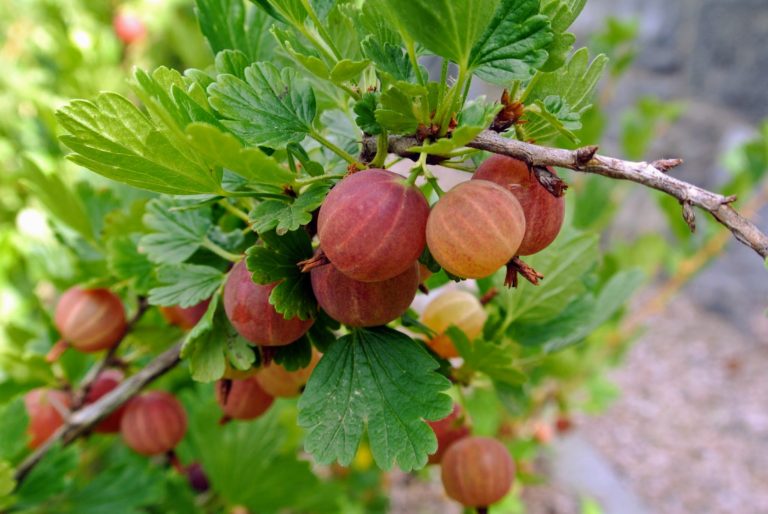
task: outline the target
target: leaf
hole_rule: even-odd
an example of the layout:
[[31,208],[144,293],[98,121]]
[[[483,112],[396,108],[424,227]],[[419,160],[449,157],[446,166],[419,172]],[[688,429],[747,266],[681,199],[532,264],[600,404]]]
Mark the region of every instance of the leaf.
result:
[[21,181],[43,205],[53,218],[72,229],[85,239],[91,241],[95,239],[96,232],[91,225],[84,205],[81,199],[67,186],[59,175],[43,173],[34,161],[26,157],[22,157],[24,172]]
[[202,245],[212,225],[209,208],[182,209],[186,206],[191,204],[187,201],[175,200],[167,198],[159,198],[148,202],[144,219],[144,224],[154,232],[141,237],[139,244],[140,251],[146,254],[151,261],[158,264],[178,264],[183,262],[193,255]]
[[375,111],[376,122],[382,127],[390,131],[395,134],[407,134],[414,133],[417,129],[420,121],[419,117],[416,113],[416,107],[413,102],[412,98],[399,88],[391,87],[380,96],[381,107]]
[[359,79],[363,71],[370,66],[370,61],[366,60],[362,61],[354,61],[347,59],[343,59],[336,64],[330,73],[330,79],[335,83],[339,84],[350,81],[356,83]]
[[315,95],[308,83],[298,78],[297,72],[288,66],[281,71],[271,63],[260,62],[252,65],[245,70],[245,82],[231,75],[221,75],[208,89],[211,104],[227,119],[222,123],[250,146],[280,147],[292,142],[301,142],[311,131],[316,112]]
[[162,266],[157,271],[158,282],[169,285],[156,287],[149,291],[148,301],[151,305],[191,307],[211,297],[223,282],[225,277],[222,272],[213,267],[191,264],[179,264],[172,266]]
[[529,265],[544,275],[544,279],[537,287],[523,280],[517,289],[503,291],[502,296],[506,299],[508,315],[517,322],[531,322],[535,320],[548,320],[560,313],[571,301],[585,290],[581,277],[595,265],[598,257],[598,235],[583,233],[570,229],[562,231],[557,240],[546,250],[526,260]]
[[528,80],[548,59],[546,48],[551,42],[553,37],[548,18],[539,13],[539,0],[501,0],[493,17],[482,36],[478,40],[472,49],[469,66],[479,78],[498,85],[507,86],[512,80]]
[[238,139],[231,134],[224,132],[213,126],[201,123],[193,123],[187,126],[186,132],[191,142],[200,153],[209,167],[223,167],[236,173],[255,184],[263,184],[280,186],[291,183],[296,177],[272,157],[268,155],[258,148],[244,148]]
[[318,183],[310,186],[292,201],[268,200],[260,202],[251,212],[249,216],[253,223],[252,228],[259,233],[275,230],[277,234],[281,236],[288,232],[295,231],[300,227],[309,223],[312,219],[312,212],[319,208],[330,189],[330,185],[326,183]]
[[366,58],[372,61],[376,64],[377,71],[385,73],[395,81],[416,82],[416,75],[413,66],[407,53],[399,44],[395,44],[381,40],[372,36],[369,36],[362,40],[361,46],[363,54]]
[[183,144],[165,128],[158,127],[143,114],[127,99],[114,93],[102,93],[93,101],[75,100],[55,113],[62,127],[70,133],[61,137],[61,141],[75,152],[67,157],[74,162],[108,178],[142,189],[169,194],[197,194],[216,193],[220,191],[221,171],[209,169],[197,161],[194,149]]
[[139,251],[140,234],[133,234],[111,238],[107,243],[107,263],[110,273],[119,280],[131,283],[138,293],[146,294],[156,283],[154,266],[147,256]]
[[[223,426],[219,425],[220,409],[210,400],[206,401],[198,395],[184,398],[187,405],[194,406],[191,410],[188,439],[194,459],[200,461],[211,483],[213,490],[230,505],[244,505],[251,512],[266,514],[276,514],[282,512],[310,512],[320,514],[334,514],[342,511],[339,505],[341,491],[331,483],[322,483],[313,472],[309,462],[297,458],[297,450],[287,436],[289,431],[280,423],[280,410],[273,408],[261,417],[250,422],[229,423]],[[285,485],[290,484],[289,493]]]
[[446,155],[454,150],[465,146],[490,125],[501,108],[499,103],[487,103],[483,97],[467,103],[458,118],[458,125],[449,138],[442,138],[432,143],[409,149],[414,152],[423,152],[438,155]]
[[309,274],[301,272],[297,264],[301,261],[312,257],[313,252],[310,238],[304,230],[299,230],[278,235],[274,232],[264,232],[260,234],[263,244],[250,247],[246,253],[246,265],[255,283],[264,284],[279,283],[272,291],[269,300],[276,310],[288,319],[298,317],[305,320],[314,317],[317,311],[317,307],[312,290]]
[[576,39],[574,35],[566,32],[566,31],[573,23],[581,12],[586,4],[586,0],[543,0],[540,11],[550,19],[554,37],[547,49],[549,56],[548,60],[542,68],[543,71],[554,71],[562,67],[571,51]]
[[375,114],[378,104],[379,95],[376,93],[368,92],[363,94],[362,98],[356,102],[353,108],[356,115],[355,121],[359,128],[366,134],[375,135],[381,134],[382,128],[376,120]]
[[293,343],[275,348],[275,353],[273,357],[274,362],[282,366],[289,371],[295,371],[307,367],[311,361],[312,353],[312,347],[308,338],[303,337]]
[[301,0],[251,0],[257,5],[270,15],[279,21],[297,26],[303,25],[304,21],[307,17],[307,12]]
[[[546,103],[546,98],[557,97],[568,106],[570,112],[579,115],[579,119],[590,108],[594,91],[607,63],[607,57],[599,55],[590,64],[588,49],[582,48],[575,53],[564,67],[555,72],[548,73],[540,72],[529,84],[522,96],[522,101],[527,105],[541,101]],[[550,126],[550,121],[533,111],[526,110],[529,123],[525,127],[527,137],[540,141],[553,138],[558,134],[558,130]]]
[[412,39],[420,43],[429,50],[466,68],[470,61],[473,46],[488,25],[488,13],[495,11],[501,0],[467,0],[463,1],[447,0],[380,0],[390,9],[391,16]]
[[404,471],[425,466],[428,455],[436,450],[436,440],[434,434],[424,420],[436,420],[445,417],[451,410],[451,400],[444,392],[450,385],[449,380],[434,372],[438,365],[417,342],[402,334],[385,326],[366,330],[356,330],[333,343],[315,369],[299,402],[299,425],[307,429],[305,447],[320,463],[329,463],[337,459],[344,466],[352,461],[366,427],[371,450],[377,465],[383,469],[390,469],[395,462]]
[[154,505],[162,498],[164,478],[160,470],[138,455],[125,455],[122,459],[115,461],[85,482],[83,486],[74,491],[68,491],[65,497],[57,500],[57,512],[77,514],[101,514],[108,512],[131,514],[139,514],[144,511],[138,507]]
[[495,381],[513,385],[527,382],[527,377],[520,367],[515,365],[516,351],[510,343],[496,344],[479,339],[470,342],[465,333],[454,326],[450,326],[445,332],[451,339],[464,361],[464,367],[476,371],[482,372]]
[[10,497],[16,486],[16,481],[14,478],[14,468],[6,461],[0,459],[0,509],[4,509],[12,505],[15,500]]
[[271,21],[264,12],[251,12],[242,0],[195,0],[197,18],[201,30],[215,54],[227,49],[242,51],[249,59],[247,64],[258,59],[267,46],[265,35]]
[[225,351],[228,340],[238,336],[226,317],[223,306],[220,301],[220,295],[216,294],[212,298],[206,313],[192,330],[188,334],[181,351],[181,358],[188,361],[193,380],[203,382],[212,382],[221,378],[225,371]]
[[18,456],[26,450],[28,438],[27,432],[28,416],[22,397],[18,397],[0,408],[0,461],[6,460],[14,462]]
[[36,506],[56,494],[67,490],[71,483],[69,473],[76,468],[78,461],[78,452],[76,447],[72,446],[63,448],[57,443],[32,470],[15,492],[18,499],[15,508],[22,509],[26,507]]

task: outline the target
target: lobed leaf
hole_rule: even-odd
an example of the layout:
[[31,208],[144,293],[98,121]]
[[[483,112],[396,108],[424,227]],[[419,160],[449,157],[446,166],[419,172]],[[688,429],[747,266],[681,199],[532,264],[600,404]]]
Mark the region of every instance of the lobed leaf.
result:
[[424,466],[428,455],[436,450],[436,440],[434,434],[424,420],[437,420],[447,415],[451,409],[451,399],[443,392],[451,385],[448,380],[434,371],[439,366],[418,343],[401,333],[385,326],[366,330],[356,330],[332,343],[315,369],[299,402],[299,425],[307,429],[305,447],[319,462],[329,463],[337,459],[343,466],[351,463],[366,427],[371,450],[377,465],[383,469],[390,469],[394,463],[406,471]]
[[193,306],[211,297],[224,281],[224,274],[215,268],[200,265],[188,264],[179,264],[171,266],[162,266],[157,271],[157,281],[164,285],[150,289],[148,300],[151,305],[172,306],[177,305],[184,308]]
[[203,243],[212,225],[209,208],[185,209],[179,209],[190,203],[184,201],[165,198],[160,198],[150,201],[147,205],[144,223],[153,232],[142,237],[139,243],[140,251],[146,254],[151,261],[158,264],[178,264],[185,261],[195,253]]
[[250,146],[280,147],[292,142],[299,143],[310,133],[316,113],[316,104],[314,92],[308,84],[299,78],[297,72],[290,68],[285,68],[281,71],[271,63],[259,62],[252,65],[245,70],[245,81],[231,75],[221,75],[208,89],[211,104],[226,118],[223,124]]

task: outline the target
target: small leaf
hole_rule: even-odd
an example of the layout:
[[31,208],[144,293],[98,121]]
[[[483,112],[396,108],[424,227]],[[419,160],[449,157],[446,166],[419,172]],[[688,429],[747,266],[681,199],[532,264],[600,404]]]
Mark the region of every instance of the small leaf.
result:
[[485,31],[473,47],[470,60],[470,66],[481,79],[504,87],[514,80],[529,80],[538,68],[544,65],[548,57],[546,49],[553,39],[548,17],[539,14],[539,0],[500,0],[499,6]]
[[265,35],[272,21],[264,12],[248,12],[252,10],[240,0],[195,0],[197,18],[201,30],[215,54],[228,49],[241,51],[247,53],[248,64],[256,60],[269,49]]
[[250,214],[253,229],[259,233],[275,230],[279,236],[296,230],[300,227],[309,223],[312,219],[312,212],[319,208],[330,189],[330,184],[317,183],[310,186],[292,201],[268,200],[260,202]]
[[401,333],[386,327],[364,330],[356,330],[333,343],[315,369],[299,402],[299,424],[307,430],[305,447],[319,462],[328,463],[337,460],[344,466],[352,461],[366,427],[371,450],[377,465],[383,469],[390,469],[395,463],[405,471],[425,466],[428,455],[436,450],[436,440],[434,434],[424,420],[437,420],[447,415],[451,409],[451,399],[443,392],[451,385],[448,380],[434,371],[439,366],[418,343]]
[[152,305],[190,307],[210,298],[221,285],[224,279],[224,274],[215,268],[207,266],[188,264],[180,264],[172,266],[162,266],[157,271],[157,276],[159,283],[168,285],[156,287],[149,291],[148,301]]
[[28,415],[22,398],[18,397],[9,403],[0,408],[0,461],[5,460],[14,461],[22,453],[27,449],[28,434],[27,436]]
[[415,111],[415,107],[412,99],[404,92],[400,88],[392,87],[385,92],[380,96],[381,107],[375,111],[376,122],[382,127],[396,134],[407,134],[414,133],[417,129],[420,121]]
[[364,133],[372,135],[377,135],[382,132],[382,128],[376,120],[375,114],[378,104],[379,95],[376,93],[368,92],[363,94],[362,98],[356,102],[353,109],[356,115],[355,121],[358,126]]
[[212,225],[210,218],[210,209],[202,208],[183,210],[178,209],[190,204],[183,201],[163,198],[153,200],[148,203],[144,220],[145,225],[154,232],[144,236],[140,240],[140,250],[148,255],[151,261],[160,264],[177,264],[183,262],[190,257],[199,249]]
[[255,63],[245,70],[245,82],[232,75],[222,75],[208,88],[211,104],[227,119],[223,123],[250,146],[280,147],[292,142],[300,142],[310,133],[316,113],[315,95],[308,83],[300,79],[294,69],[287,67],[281,71],[271,63],[260,62]]
[[186,133],[209,167],[223,167],[236,173],[255,184],[263,184],[281,186],[292,182],[296,177],[272,157],[267,155],[258,148],[244,148],[240,142],[231,134],[222,131],[213,126],[201,123],[193,123],[187,126]]
[[303,337],[298,340],[288,345],[277,347],[273,358],[274,362],[282,366],[289,371],[295,371],[308,366],[311,360],[312,354],[312,347],[308,338]]
[[120,280],[130,282],[138,293],[146,294],[156,283],[154,266],[147,256],[139,251],[140,234],[134,234],[111,238],[108,242],[107,249],[107,263],[110,273]]
[[255,283],[263,284],[279,283],[272,291],[269,301],[286,319],[297,317],[305,320],[314,317],[317,311],[317,307],[312,290],[309,273],[301,273],[298,263],[311,257],[313,252],[310,238],[304,230],[297,230],[280,236],[273,232],[264,232],[260,234],[263,244],[252,246],[246,253],[246,265]]
[[527,382],[527,377],[520,367],[515,365],[516,349],[509,343],[496,344],[479,339],[470,342],[463,331],[452,325],[446,330],[446,334],[450,337],[464,361],[464,367],[487,375],[495,381],[513,385]]
[[227,319],[220,298],[220,294],[216,294],[212,299],[204,316],[188,334],[181,351],[181,358],[188,361],[193,380],[203,382],[212,382],[221,378],[225,371],[225,353],[228,339],[239,337]]
[[413,66],[407,53],[400,45],[381,41],[371,36],[367,36],[362,42],[362,51],[365,56],[376,64],[377,71],[382,72],[391,77],[393,81],[398,81],[415,82],[416,78]]
[[356,83],[359,79],[363,71],[370,65],[370,61],[354,61],[347,59],[343,59],[336,64],[330,73],[330,79],[335,83],[342,83],[350,81]]
[[501,108],[499,103],[488,103],[481,98],[468,103],[459,115],[457,127],[448,138],[442,138],[432,143],[408,149],[415,152],[424,152],[437,155],[446,155],[456,149],[463,147],[484,130],[488,128]]

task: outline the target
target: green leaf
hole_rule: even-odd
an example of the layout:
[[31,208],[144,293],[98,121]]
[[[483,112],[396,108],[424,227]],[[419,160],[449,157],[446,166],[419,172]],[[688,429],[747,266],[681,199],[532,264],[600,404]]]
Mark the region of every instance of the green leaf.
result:
[[71,134],[60,137],[61,141],[75,152],[68,157],[74,162],[108,178],[139,188],[157,192],[180,195],[213,193],[220,192],[221,170],[211,170],[198,161],[196,152],[167,129],[156,125],[126,98],[114,93],[101,93],[94,101],[76,100],[59,110],[56,115],[62,127]]
[[130,282],[138,293],[146,294],[156,283],[154,266],[147,256],[139,251],[140,234],[134,234],[111,238],[108,242],[107,249],[107,263],[110,273],[119,280]]
[[6,461],[0,460],[0,509],[4,509],[12,505],[15,500],[10,497],[16,486],[16,481],[14,478],[14,468]]
[[77,448],[73,446],[65,448],[56,444],[32,470],[15,493],[18,499],[15,507],[21,509],[28,507],[37,506],[56,494],[67,490],[71,483],[69,476],[70,472],[76,468],[79,454]]
[[511,343],[496,344],[479,339],[470,342],[465,333],[454,326],[447,328],[446,333],[451,339],[464,360],[463,368],[484,373],[495,381],[514,385],[523,383],[527,381],[527,377],[520,367],[515,365],[516,350]]
[[353,108],[356,115],[355,121],[358,126],[364,133],[372,135],[377,135],[382,132],[382,128],[376,120],[375,114],[378,104],[378,93],[368,92],[363,94],[362,98],[356,102]]
[[369,36],[362,41],[361,45],[362,51],[366,58],[372,61],[376,64],[377,71],[385,73],[395,81],[416,82],[416,75],[413,66],[406,51],[400,45],[380,40],[380,39]]
[[144,236],[140,240],[140,250],[147,255],[151,261],[160,264],[175,264],[182,263],[194,254],[203,243],[208,232],[212,225],[209,208],[182,209],[191,202],[166,198],[161,198],[150,201],[147,206],[143,223],[154,232]]
[[87,481],[83,486],[74,491],[68,491],[65,497],[57,500],[57,512],[77,514],[101,514],[108,512],[131,514],[139,514],[144,511],[139,507],[155,505],[162,498],[164,477],[162,472],[145,459],[137,455],[126,454],[122,459],[112,463],[105,469],[101,470]]
[[555,130],[561,135],[565,137],[575,144],[579,142],[577,136],[571,131],[581,129],[581,117],[580,113],[573,113],[567,104],[559,97],[547,97],[544,102],[537,100],[535,104],[540,110],[535,111],[535,115],[542,118],[549,123],[551,129]]
[[245,72],[246,82],[231,75],[222,75],[208,89],[211,104],[226,118],[225,125],[250,146],[280,147],[292,142],[301,142],[311,131],[316,112],[315,95],[308,83],[298,78],[297,72],[288,66],[281,71],[271,63],[262,62],[251,65]]
[[246,65],[258,59],[268,47],[266,35],[271,21],[266,14],[261,11],[252,12],[241,0],[195,0],[197,18],[201,30],[215,54],[227,49],[242,51],[249,59]]
[[28,423],[28,415],[22,398],[18,397],[0,408],[0,461],[7,460],[14,462],[18,456],[26,450],[27,446],[28,436],[26,432]]
[[220,295],[216,294],[212,299],[205,314],[197,324],[188,334],[181,351],[181,358],[188,361],[193,380],[203,382],[212,382],[221,378],[225,371],[225,352],[227,348],[227,341],[239,337],[229,322],[220,299]]
[[574,35],[566,32],[566,31],[573,23],[581,12],[586,4],[586,0],[542,0],[541,12],[546,15],[550,19],[554,37],[547,49],[549,56],[547,63],[542,68],[543,71],[554,71],[562,67],[571,51],[576,39]]
[[416,131],[420,122],[420,118],[417,112],[417,107],[410,96],[400,89],[395,87],[391,87],[380,96],[381,107],[375,111],[376,122],[382,127],[390,131],[395,134],[410,134]]
[[83,202],[64,182],[58,174],[47,174],[42,171],[33,160],[23,157],[24,172],[22,182],[43,205],[53,218],[74,230],[86,240],[93,241],[97,233],[91,225]]
[[330,73],[330,79],[335,83],[339,84],[350,81],[356,83],[357,83],[363,71],[370,65],[370,61],[366,60],[362,61],[354,61],[347,59],[343,59],[336,64]]
[[487,103],[483,97],[467,103],[458,118],[458,125],[449,138],[442,138],[432,143],[408,149],[415,152],[424,152],[437,155],[446,155],[456,149],[463,147],[484,130],[488,128],[501,108],[499,103]]
[[435,54],[450,60],[466,68],[469,64],[473,46],[489,24],[488,13],[495,11],[501,0],[467,0],[463,1],[447,0],[381,0],[389,9],[392,17],[409,36]]
[[187,126],[186,133],[209,167],[223,167],[236,173],[255,184],[263,184],[280,186],[291,183],[296,177],[272,157],[266,154],[258,148],[244,148],[238,139],[231,134],[224,132],[213,126],[201,123],[193,123]]
[[448,380],[434,371],[439,366],[418,343],[401,333],[386,327],[364,330],[356,330],[333,343],[315,368],[306,389],[299,401],[299,425],[307,429],[305,447],[319,462],[329,463],[337,459],[343,466],[351,463],[366,427],[373,457],[380,468],[389,470],[395,463],[405,471],[425,466],[428,455],[436,450],[436,440],[434,434],[424,420],[437,420],[447,415],[451,409],[451,399],[443,392],[451,386]]
[[312,347],[307,337],[303,337],[298,340],[288,345],[276,347],[273,361],[282,366],[289,371],[293,371],[307,367],[311,361],[312,353]]
[[245,505],[251,513],[276,514],[282,512],[310,512],[320,514],[334,514],[342,511],[339,505],[340,492],[333,484],[321,482],[313,472],[309,462],[297,458],[298,449],[291,445],[287,435],[290,431],[280,423],[280,410],[274,408],[257,420],[219,425],[220,410],[212,400],[205,401],[201,396],[185,397],[185,404],[192,406],[188,439],[195,459],[200,461],[212,485],[213,490],[230,505]]
[[188,264],[179,264],[171,266],[162,266],[157,271],[158,282],[169,285],[156,287],[149,291],[148,301],[152,305],[190,307],[210,298],[223,282],[224,274],[215,268],[207,266]]
[[[555,72],[548,73],[540,72],[529,84],[522,96],[522,101],[527,105],[533,104],[537,101],[546,102],[546,98],[557,97],[568,106],[571,113],[578,113],[581,117],[591,106],[594,91],[607,63],[607,57],[599,55],[590,63],[588,49],[582,48],[573,54],[569,62],[562,68]],[[535,112],[526,110],[529,122],[525,127],[526,135],[531,138],[540,141],[553,138],[558,134],[558,130],[550,126],[550,122]]]
[[314,317],[317,311],[317,307],[312,290],[309,274],[301,272],[297,264],[302,261],[312,257],[313,252],[310,238],[304,230],[297,230],[280,236],[273,232],[264,232],[260,234],[263,244],[252,246],[246,253],[246,265],[255,283],[263,284],[280,283],[271,291],[269,302],[287,319],[298,317],[305,320]]
[[257,5],[270,15],[279,21],[292,24],[296,26],[302,26],[307,16],[307,12],[301,0],[251,0]]
[[534,286],[526,281],[522,281],[517,289],[503,291],[502,296],[506,299],[508,316],[517,322],[531,322],[535,320],[545,321],[557,315],[576,297],[585,291],[585,287],[582,281],[582,276],[595,266],[598,258],[598,235],[564,229],[552,245],[544,251],[525,260],[529,265],[544,275],[544,279],[538,286]]
[[249,215],[253,223],[252,228],[259,233],[275,230],[279,236],[296,230],[300,227],[309,223],[312,219],[312,212],[319,208],[326,196],[330,188],[330,184],[317,183],[310,186],[295,199],[286,198],[286,202],[278,200],[268,200],[260,202]]
[[506,86],[513,80],[528,80],[548,59],[546,48],[551,42],[553,37],[548,18],[539,13],[539,0],[502,0],[489,25],[472,49],[469,66],[482,79],[497,85]]

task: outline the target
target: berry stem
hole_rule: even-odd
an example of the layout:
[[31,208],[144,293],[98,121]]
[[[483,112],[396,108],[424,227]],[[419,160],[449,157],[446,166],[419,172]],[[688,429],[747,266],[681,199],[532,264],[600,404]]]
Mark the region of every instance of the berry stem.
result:
[[298,187],[302,187],[311,184],[327,180],[342,179],[347,175],[345,174],[325,174],[303,179],[298,179],[294,181],[294,185]]
[[477,507],[476,510],[477,514],[488,514],[489,510],[489,508],[487,507]]
[[331,142],[323,136],[317,131],[314,129],[310,131],[310,136],[337,155],[346,161],[350,164],[357,164],[356,159],[350,154],[337,146]]
[[218,202],[227,211],[243,221],[250,226],[251,222],[247,213],[238,208],[233,205],[225,199],[223,199]]
[[370,164],[370,168],[380,168],[383,166],[387,156],[388,156],[388,134],[386,130],[383,130],[381,134],[378,135],[377,142],[377,151],[372,162]]
[[235,263],[239,262],[242,258],[242,255],[237,255],[227,251],[219,246],[208,238],[207,237],[202,241],[202,246],[207,249],[226,260]]

